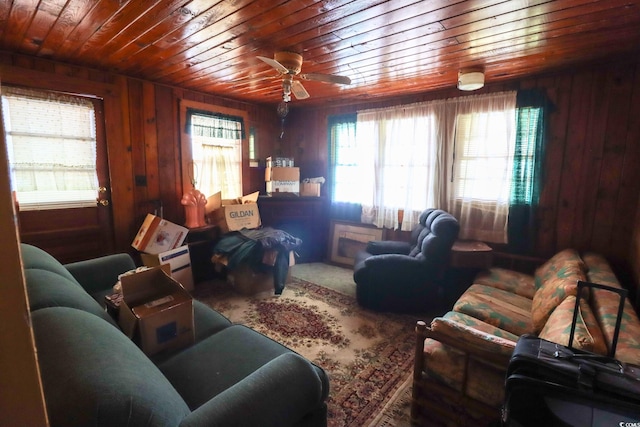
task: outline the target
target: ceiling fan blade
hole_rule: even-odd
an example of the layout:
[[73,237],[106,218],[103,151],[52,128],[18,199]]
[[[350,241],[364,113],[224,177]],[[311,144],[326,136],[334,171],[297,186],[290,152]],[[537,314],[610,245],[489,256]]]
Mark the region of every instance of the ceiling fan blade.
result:
[[300,100],[309,98],[310,96],[302,84],[302,83],[296,80],[293,80],[291,86],[291,91],[296,98]]
[[300,77],[305,80],[310,80],[326,82],[330,83],[343,84],[347,85],[352,83],[350,77],[335,75],[325,74],[311,73],[301,74]]
[[271,58],[269,58],[261,56],[256,57],[269,65],[278,71],[283,74],[288,74],[289,70],[277,61]]

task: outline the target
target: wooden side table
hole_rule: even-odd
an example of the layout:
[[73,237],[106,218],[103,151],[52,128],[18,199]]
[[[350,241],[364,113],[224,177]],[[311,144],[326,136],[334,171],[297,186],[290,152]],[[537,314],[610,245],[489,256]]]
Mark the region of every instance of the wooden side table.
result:
[[195,283],[211,279],[216,276],[213,264],[211,260],[213,253],[213,248],[215,244],[219,239],[220,235],[220,228],[215,225],[206,225],[202,227],[189,229],[185,243],[188,244],[191,259],[193,278]]
[[456,268],[473,268],[482,269],[491,267],[493,257],[492,248],[480,241],[459,240],[454,243],[451,251],[450,266]]
[[491,247],[484,243],[477,241],[460,240],[455,242],[452,248],[450,259],[450,267],[445,274],[445,281],[447,285],[444,289],[444,302],[447,307],[451,307],[464,291],[473,283],[473,279],[480,270],[491,267],[493,259],[493,252]]

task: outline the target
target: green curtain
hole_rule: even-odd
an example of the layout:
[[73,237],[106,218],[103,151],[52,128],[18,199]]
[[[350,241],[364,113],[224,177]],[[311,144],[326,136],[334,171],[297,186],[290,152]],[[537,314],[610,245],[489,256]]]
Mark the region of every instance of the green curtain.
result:
[[362,206],[358,203],[339,202],[335,201],[335,181],[336,165],[340,164],[339,154],[340,150],[337,149],[336,144],[339,138],[337,137],[343,130],[348,129],[355,130],[357,114],[353,113],[329,117],[328,126],[328,136],[330,179],[328,183],[330,187],[330,218],[336,220],[360,222],[361,218]]
[[508,225],[508,247],[512,252],[525,254],[534,252],[536,228],[536,212],[543,181],[543,173],[547,117],[552,107],[543,91],[536,89],[518,91],[516,107],[516,135],[512,184]]

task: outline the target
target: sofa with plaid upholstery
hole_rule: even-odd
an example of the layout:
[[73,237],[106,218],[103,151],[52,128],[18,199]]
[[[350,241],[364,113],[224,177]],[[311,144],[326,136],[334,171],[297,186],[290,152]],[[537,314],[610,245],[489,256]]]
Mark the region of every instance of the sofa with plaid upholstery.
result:
[[[526,334],[534,334],[547,340],[567,345],[577,294],[577,282],[581,280],[619,288],[620,284],[605,257],[595,253],[580,254],[574,249],[564,249],[538,267],[533,275],[495,267],[478,274],[471,285],[455,303],[451,311],[432,320],[430,325],[418,321],[412,408],[413,424],[458,425],[490,425],[499,419],[501,405],[504,398],[504,382],[507,365],[519,336]],[[588,297],[581,300],[573,346],[605,356],[612,342],[619,304],[618,294],[599,289],[591,289]],[[625,306],[615,357],[626,363],[640,364],[640,320],[628,299]]]

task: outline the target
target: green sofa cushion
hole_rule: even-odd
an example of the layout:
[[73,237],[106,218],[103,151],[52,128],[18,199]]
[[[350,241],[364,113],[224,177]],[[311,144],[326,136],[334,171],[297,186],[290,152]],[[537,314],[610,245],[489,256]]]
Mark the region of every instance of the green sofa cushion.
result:
[[[289,349],[265,336],[258,333],[242,325],[233,325],[217,333],[185,350],[159,365],[160,369],[178,391],[192,409],[197,408],[222,392],[233,386],[272,360],[283,354],[292,353]],[[287,393],[299,393],[298,389],[293,388],[289,390],[282,390],[282,394],[278,396],[265,396],[265,399],[287,399]],[[328,381],[325,373],[318,368],[318,374],[324,384],[325,398],[328,391]]]
[[122,332],[99,319],[83,311],[64,307],[51,307],[32,312],[32,320],[48,415],[52,426],[72,427],[77,426],[177,426],[190,412],[185,402],[153,363]]
[[38,247],[22,243],[21,246],[21,250],[24,268],[25,270],[32,269],[40,269],[54,272],[76,284],[77,286],[81,287],[80,285],[71,273],[57,260],[53,256]]
[[64,268],[68,270],[83,288],[90,294],[101,292],[105,295],[108,291],[112,293],[113,286],[117,283],[119,275],[128,271],[137,268],[131,256],[125,253],[117,253],[119,254],[108,255],[92,259],[72,263],[64,265]]
[[99,303],[86,293],[82,287],[75,282],[58,273],[47,270],[37,269],[32,268],[25,270],[25,278],[27,286],[27,291],[29,299],[30,310],[33,311],[48,307],[68,307],[82,310],[97,316],[114,325],[115,323],[109,314],[101,307]]
[[232,325],[231,321],[223,315],[207,306],[206,304],[194,299],[193,302],[194,320],[195,334],[195,341],[198,342]]

